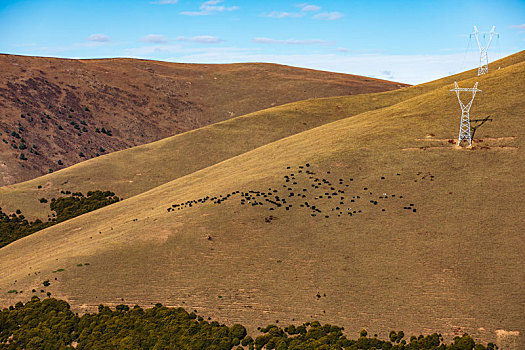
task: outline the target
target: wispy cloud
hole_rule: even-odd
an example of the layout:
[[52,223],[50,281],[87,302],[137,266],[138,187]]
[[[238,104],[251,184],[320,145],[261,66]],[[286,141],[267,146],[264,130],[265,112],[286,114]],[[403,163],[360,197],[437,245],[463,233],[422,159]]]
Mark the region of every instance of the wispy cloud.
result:
[[161,44],[159,43],[168,43],[169,40],[163,35],[154,34],[150,34],[140,38],[141,43],[142,42],[147,43]]
[[315,12],[320,10],[322,8],[316,5],[303,3],[302,4],[298,4],[295,6],[301,8],[301,11],[304,12]]
[[200,36],[188,37],[180,36],[174,39],[170,39],[163,35],[155,34],[150,34],[140,38],[140,41],[147,44],[166,44],[170,42],[182,41],[189,42],[205,44],[215,44],[224,42],[224,40],[220,38],[215,36],[205,35]]
[[325,11],[312,16],[313,19],[328,20],[337,20],[343,17],[343,13],[337,12],[338,11],[328,12]]
[[510,28],[515,28],[525,30],[525,24],[522,24],[518,25],[511,25]]
[[252,42],[256,43],[269,44],[292,45],[333,45],[333,42],[326,41],[317,39],[303,40],[289,39],[283,40],[279,39],[275,39],[260,37],[252,39]]
[[183,37],[179,37],[174,40],[179,41],[185,41],[197,43],[208,44],[215,44],[225,42],[222,39],[214,36],[196,36],[189,38]]
[[109,36],[104,34],[92,34],[86,38],[87,41],[103,43],[108,42],[112,41],[111,40]]
[[383,53],[387,51],[385,50],[377,50],[357,49],[350,49],[342,47],[336,47],[338,48],[334,48],[333,51],[342,53],[363,54],[379,53]]
[[389,70],[382,70],[379,75],[382,77],[386,78],[384,79],[393,80],[394,78],[393,71]]
[[140,47],[130,48],[124,49],[125,54],[129,56],[136,57],[147,58],[152,56],[156,56],[160,54],[171,54],[180,52],[182,48],[182,44],[157,44],[153,45],[149,45]]
[[180,14],[190,16],[197,16],[210,15],[219,12],[223,12],[234,11],[240,8],[237,6],[225,7],[227,6],[219,5],[224,1],[220,0],[210,0],[203,3],[199,6],[200,11],[186,11],[180,12]]
[[263,17],[276,18],[300,18],[306,16],[308,12],[316,12],[318,11],[322,8],[316,5],[302,3],[301,4],[297,4],[294,6],[300,8],[300,12],[291,12],[273,11],[269,13],[263,13],[262,15]]
[[262,14],[263,17],[276,18],[299,18],[304,16],[304,14],[303,13],[291,12],[285,12],[273,11],[267,14],[266,13]]
[[151,2],[153,4],[165,5],[172,4],[177,4],[178,2],[178,0],[160,0]]
[[[300,12],[294,12],[274,11],[267,13],[263,13],[261,16],[263,17],[278,18],[301,18],[306,16],[310,13],[314,13],[320,11],[321,7],[316,5],[303,3],[301,4],[295,4],[296,7],[300,8]],[[317,13],[311,16],[312,19],[327,20],[338,20],[344,16],[342,13],[335,11],[330,12],[326,11],[322,11],[324,12]]]

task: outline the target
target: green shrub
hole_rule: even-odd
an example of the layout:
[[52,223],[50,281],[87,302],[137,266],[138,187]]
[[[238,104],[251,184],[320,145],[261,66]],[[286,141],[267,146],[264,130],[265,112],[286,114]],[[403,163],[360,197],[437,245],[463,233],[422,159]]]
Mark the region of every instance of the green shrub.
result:
[[[120,200],[112,191],[98,191],[90,191],[86,198],[81,192],[76,192],[71,197],[51,198],[50,209],[56,213],[54,218],[45,222],[38,219],[33,222],[26,221],[19,208],[14,214],[8,215],[4,213],[0,210],[0,248],[16,240],[55,224],[117,202]],[[46,203],[48,199],[40,198],[40,203]],[[64,194],[71,194],[71,191],[65,191]],[[43,188],[39,184],[38,189]]]

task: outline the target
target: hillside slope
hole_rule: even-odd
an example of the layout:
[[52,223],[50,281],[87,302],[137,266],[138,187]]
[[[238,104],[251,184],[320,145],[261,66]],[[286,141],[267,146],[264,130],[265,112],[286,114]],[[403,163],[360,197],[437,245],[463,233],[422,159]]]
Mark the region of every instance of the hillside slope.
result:
[[[48,291],[71,302],[77,310],[90,309],[101,303],[112,304],[126,303],[180,305],[231,323],[238,321],[250,326],[278,321],[286,324],[314,319],[341,324],[350,334],[365,326],[370,332],[384,334],[394,328],[410,333],[438,331],[449,337],[466,332],[485,342],[494,340],[496,330],[525,332],[525,305],[523,263],[521,180],[524,161],[522,146],[524,131],[521,121],[525,105],[519,85],[525,78],[525,61],[480,77],[471,77],[460,82],[460,86],[473,86],[477,80],[484,94],[476,99],[471,111],[472,120],[490,118],[485,122],[472,122],[476,130],[473,150],[454,147],[460,113],[456,98],[449,91],[451,84],[390,106],[336,121],[268,144],[180,178],[123,201],[31,235],[0,249],[0,299],[3,306],[29,298],[31,289]],[[51,285],[43,288],[42,281],[49,280]]]
[[0,186],[30,179],[100,155],[155,141],[169,136],[265,108],[304,99],[392,90],[407,85],[358,76],[341,74],[270,64],[239,64],[217,65],[183,64],[132,59],[110,59],[78,60],[0,55]]
[[[49,199],[61,196],[61,191],[82,192],[99,189],[109,189],[116,192],[120,197],[128,198],[180,177],[277,140],[336,120],[342,119],[368,111],[386,107],[473,75],[473,70],[420,85],[387,92],[301,101],[267,109],[184,133],[152,143],[113,153],[89,160],[48,175],[15,185],[0,187],[0,206],[6,212],[13,212],[20,208],[27,218],[45,218],[49,213],[49,205],[39,203],[40,197]],[[507,67],[524,60],[525,52],[521,52],[493,63],[494,66]]]

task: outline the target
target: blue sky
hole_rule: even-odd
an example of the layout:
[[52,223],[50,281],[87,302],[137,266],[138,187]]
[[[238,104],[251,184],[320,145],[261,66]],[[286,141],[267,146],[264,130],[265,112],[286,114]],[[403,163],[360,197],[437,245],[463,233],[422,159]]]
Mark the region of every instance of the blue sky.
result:
[[308,1],[273,1],[219,0],[203,1],[183,0],[107,1],[47,0],[15,1],[0,0],[0,53],[75,58],[129,57],[196,63],[269,62],[363,75],[412,83],[423,82],[473,67],[477,64],[476,43],[471,40],[469,49],[469,35],[476,24],[481,32],[490,30],[493,24],[501,36],[492,43],[488,56],[492,59],[525,49],[525,0],[483,1]]

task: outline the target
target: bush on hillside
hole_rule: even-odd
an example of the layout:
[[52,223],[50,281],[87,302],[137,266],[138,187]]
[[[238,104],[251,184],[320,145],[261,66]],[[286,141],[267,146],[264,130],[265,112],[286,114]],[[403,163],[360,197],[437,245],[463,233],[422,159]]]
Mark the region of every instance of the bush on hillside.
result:
[[[10,215],[3,213],[0,207],[0,248],[18,239],[51,226],[55,224],[103,207],[117,202],[121,199],[110,191],[102,191],[98,190],[88,192],[86,197],[80,192],[73,193],[70,197],[61,197],[57,199],[53,198],[50,204],[50,209],[56,212],[55,217],[47,222],[43,222],[38,219],[32,222],[27,220],[18,208],[15,213]],[[39,198],[40,203],[47,203],[47,199]],[[66,191],[65,194],[70,194],[70,191]]]

